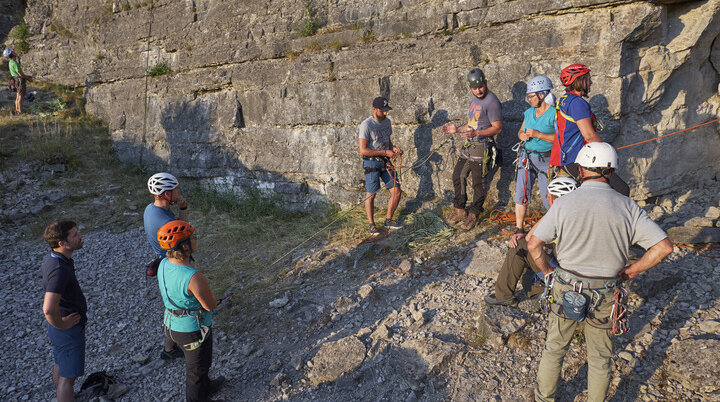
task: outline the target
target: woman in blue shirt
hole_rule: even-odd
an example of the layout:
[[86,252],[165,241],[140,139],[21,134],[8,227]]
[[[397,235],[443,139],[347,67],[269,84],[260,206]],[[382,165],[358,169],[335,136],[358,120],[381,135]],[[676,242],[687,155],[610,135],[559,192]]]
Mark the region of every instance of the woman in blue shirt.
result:
[[526,99],[531,107],[525,111],[523,123],[518,133],[518,137],[521,141],[518,152],[515,202],[516,230],[515,241],[524,235],[524,220],[533,185],[537,178],[542,202],[547,210],[549,207],[546,196],[548,181],[549,157],[554,137],[554,130],[556,112],[553,106],[554,100],[550,91],[553,87],[552,83],[547,76],[536,76],[528,82]]
[[161,295],[166,308],[164,316],[164,329],[171,339],[180,346],[185,356],[186,366],[186,401],[206,401],[210,395],[219,388],[224,379],[221,377],[213,381],[209,379],[208,373],[212,363],[212,311],[217,305],[217,300],[211,289],[205,276],[190,266],[192,253],[197,251],[197,239],[192,226],[185,221],[175,220],[164,224],[157,233],[158,242],[163,249],[167,251],[167,257],[160,263],[157,275]]

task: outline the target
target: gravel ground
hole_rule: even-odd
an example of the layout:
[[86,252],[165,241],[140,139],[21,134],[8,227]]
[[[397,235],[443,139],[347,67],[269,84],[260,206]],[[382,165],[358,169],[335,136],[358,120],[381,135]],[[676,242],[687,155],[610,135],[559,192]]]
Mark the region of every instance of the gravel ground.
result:
[[[543,315],[511,308],[486,308],[481,298],[492,291],[498,256],[507,248],[502,241],[478,243],[436,252],[447,257],[429,276],[414,278],[393,271],[377,258],[383,249],[372,244],[349,248],[316,247],[296,256],[286,273],[262,291],[244,291],[241,283],[214,323],[214,361],[211,376],[224,375],[229,381],[217,396],[226,400],[405,400],[529,400],[545,336]],[[677,249],[668,260],[630,283],[630,332],[616,339],[613,376],[610,400],[720,400],[719,370],[720,348],[720,265],[718,259],[699,256],[691,250]],[[184,394],[184,366],[181,359],[169,362],[159,359],[162,337],[161,319],[163,309],[155,279],[145,279],[143,266],[151,253],[141,227],[118,232],[102,231],[84,232],[84,248],[74,254],[78,277],[88,301],[86,374],[105,369],[129,388],[119,401],[182,401]],[[27,240],[5,225],[0,231],[0,265],[9,283],[0,290],[7,307],[0,312],[6,362],[0,376],[0,393],[4,400],[52,400],[55,395],[51,380],[52,352],[44,328],[40,266],[48,247],[39,240]],[[716,226],[720,213],[715,186],[705,184],[696,190],[664,198],[644,207],[666,227],[687,221]],[[559,401],[584,400],[587,368],[581,339],[571,345],[563,370]],[[392,256],[393,236],[381,241],[392,251],[384,259],[395,267],[417,267],[419,262]],[[460,265],[457,258],[471,246],[474,262]],[[28,192],[21,197],[28,206],[36,198]],[[25,223],[31,215],[18,215]]]

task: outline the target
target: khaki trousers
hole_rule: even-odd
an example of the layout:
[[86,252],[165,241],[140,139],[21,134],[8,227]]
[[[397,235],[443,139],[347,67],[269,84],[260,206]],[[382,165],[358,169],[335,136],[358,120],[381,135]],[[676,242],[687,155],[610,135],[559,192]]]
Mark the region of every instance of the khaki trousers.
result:
[[[535,273],[541,272],[530,255],[525,238],[521,238],[518,242],[517,246],[508,250],[503,264],[497,278],[495,286],[495,296],[499,299],[507,299],[512,298],[519,282],[526,268],[530,268]],[[534,284],[529,292],[528,296],[533,296],[540,293],[544,290],[544,285],[540,284]]]
[[[613,293],[600,293],[600,299],[594,311],[588,315],[583,323],[588,363],[588,401],[592,402],[605,400],[611,377],[612,343],[609,332],[611,324],[608,319],[614,302]],[[557,383],[560,377],[563,360],[577,326],[579,322],[561,316],[551,311],[549,316],[546,342],[538,369],[535,401],[554,401],[557,390]],[[556,281],[553,287],[553,295],[556,300],[562,301],[562,293],[573,289],[571,285],[563,284]],[[583,290],[584,294],[594,297],[593,302],[598,298],[591,291]]]

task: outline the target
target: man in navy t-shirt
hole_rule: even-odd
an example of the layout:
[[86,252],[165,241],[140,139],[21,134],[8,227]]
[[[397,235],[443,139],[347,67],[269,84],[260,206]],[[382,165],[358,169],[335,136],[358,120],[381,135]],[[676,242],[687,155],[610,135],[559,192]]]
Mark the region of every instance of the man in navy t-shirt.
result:
[[56,388],[57,400],[61,402],[73,400],[73,387],[76,378],[84,374],[85,352],[85,328],[87,320],[87,303],[76,276],[72,256],[73,252],[82,248],[82,238],[74,222],[70,221],[59,221],[51,224],[45,229],[44,238],[53,251],[44,258],[41,268],[43,280],[42,284],[44,292],[43,312],[47,321],[46,325],[49,338],[53,346],[54,365],[52,371],[52,377]]

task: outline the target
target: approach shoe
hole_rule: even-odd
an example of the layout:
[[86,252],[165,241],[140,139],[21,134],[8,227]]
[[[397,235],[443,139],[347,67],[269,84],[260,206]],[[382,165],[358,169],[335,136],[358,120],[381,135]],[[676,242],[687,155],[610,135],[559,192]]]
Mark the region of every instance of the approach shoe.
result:
[[219,376],[214,379],[210,380],[209,389],[209,395],[212,395],[218,392],[225,382],[226,380],[224,376]]
[[183,351],[176,347],[175,348],[168,352],[163,349],[161,351],[161,356],[160,356],[162,360],[175,360],[173,359],[184,357],[184,355]]
[[378,236],[379,236],[383,233],[373,224],[370,224],[369,227],[369,235],[373,237]]
[[490,293],[492,294],[487,295],[484,299],[487,305],[498,305],[509,306],[513,305],[518,301],[513,297],[506,299],[497,299],[495,293]]
[[452,215],[448,218],[448,222],[450,225],[454,225],[458,224],[462,222],[466,219],[467,213],[465,209],[457,208],[456,207]]
[[391,219],[386,219],[383,226],[387,229],[401,229],[402,227],[403,226],[396,221]]
[[469,213],[466,219],[462,225],[460,229],[463,231],[469,231],[473,229],[475,227],[479,220],[479,218],[478,214],[470,213]]

